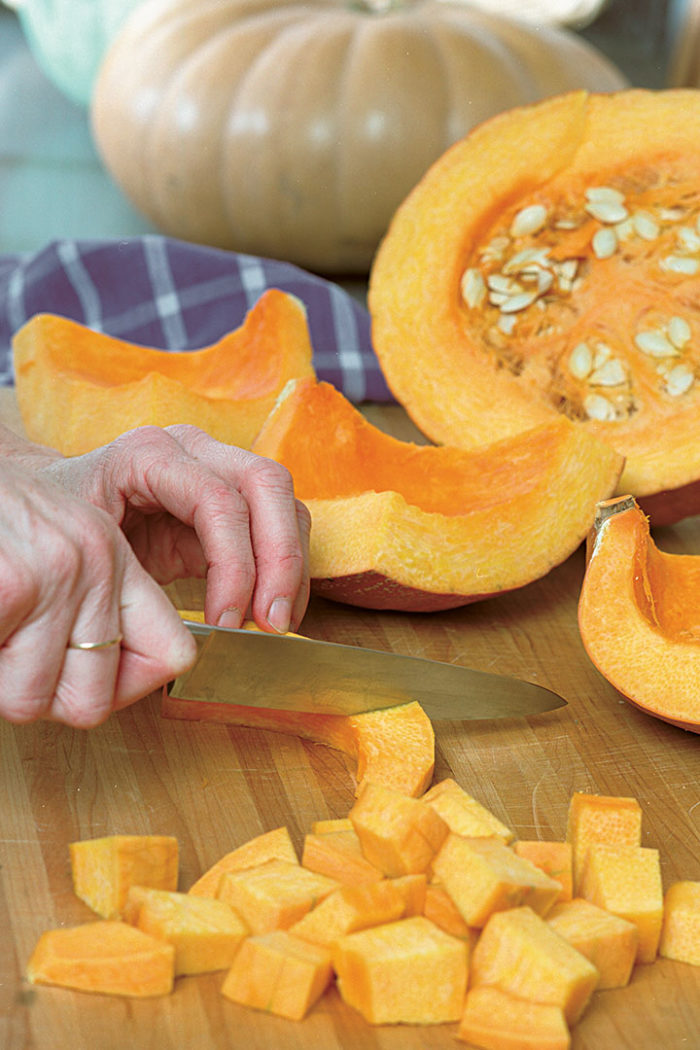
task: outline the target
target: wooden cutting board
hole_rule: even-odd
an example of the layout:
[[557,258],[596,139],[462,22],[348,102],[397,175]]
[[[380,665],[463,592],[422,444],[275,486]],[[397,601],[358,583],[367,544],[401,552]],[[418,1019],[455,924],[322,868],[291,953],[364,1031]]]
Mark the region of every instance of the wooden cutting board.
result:
[[[114,716],[102,727],[85,733],[46,723],[19,727],[0,722],[0,772],[3,800],[0,832],[0,1048],[10,1050],[272,1050],[454,1050],[456,1026],[371,1028],[331,990],[304,1022],[287,1022],[235,1006],[220,995],[221,974],[179,980],[172,997],[138,1002],[30,986],[23,977],[26,962],[42,930],[88,920],[92,914],[72,895],[67,844],[74,839],[120,832],[173,834],[181,846],[181,885],[185,890],[216,858],[254,835],[286,823],[298,848],[314,819],[345,816],[354,799],[354,763],[338,752],[288,736],[253,730],[163,720],[155,695]],[[454,611],[431,615],[379,613],[313,600],[301,630],[309,636],[434,658],[521,677],[553,689],[567,698],[569,707],[546,715],[492,723],[437,723],[436,777],[453,776],[522,838],[563,838],[569,799],[574,790],[636,796],[644,810],[643,845],[659,847],[665,886],[680,878],[700,880],[700,738],[644,715],[623,701],[588,662],[577,632],[576,607],[584,564],[581,550],[542,580],[517,592]],[[696,1050],[700,1045],[700,968],[663,960],[637,968],[629,988],[598,993],[573,1036],[573,1050]],[[659,545],[673,552],[700,553],[700,518],[658,532]],[[367,410],[375,421],[403,438],[414,434],[399,408],[374,406]],[[187,580],[170,593],[185,606],[202,605],[201,584]],[[20,428],[10,391],[0,391],[0,419]]]

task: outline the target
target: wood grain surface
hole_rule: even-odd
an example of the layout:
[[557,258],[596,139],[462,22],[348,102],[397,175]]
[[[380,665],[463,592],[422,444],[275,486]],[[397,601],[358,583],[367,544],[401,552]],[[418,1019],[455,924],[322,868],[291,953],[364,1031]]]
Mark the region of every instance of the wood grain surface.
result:
[[[1,814],[0,838],[0,1047],[7,1050],[261,1050],[445,1050],[456,1046],[456,1026],[371,1028],[331,990],[304,1022],[289,1022],[234,1006],[220,995],[221,974],[179,979],[172,997],[139,1002],[28,985],[23,975],[28,958],[41,931],[90,919],[92,913],[72,894],[67,844],[74,839],[120,832],[173,834],[180,840],[182,889],[221,855],[256,834],[286,823],[298,848],[313,819],[345,816],[353,803],[354,769],[350,759],[327,748],[273,732],[162,720],[156,695],[114,716],[104,726],[86,733],[51,724],[0,725]],[[454,611],[427,615],[372,612],[313,600],[301,630],[309,636],[438,659],[524,678],[561,692],[569,706],[551,714],[500,722],[436,723],[436,779],[451,775],[524,838],[563,838],[569,799],[574,790],[635,796],[643,808],[643,845],[659,848],[665,886],[678,879],[700,879],[700,738],[649,717],[627,704],[590,664],[579,640],[575,610],[585,562],[581,549],[541,580],[519,591]],[[700,969],[664,959],[636,969],[629,988],[598,993],[573,1036],[573,1050],[696,1050],[700,1045]],[[658,545],[673,552],[700,553],[700,518],[657,532]],[[412,427],[398,408],[370,406],[371,419],[402,437],[412,437]],[[189,606],[202,604],[201,583],[186,581],[170,590],[173,598]],[[19,422],[10,391],[1,391],[0,417],[15,427]]]

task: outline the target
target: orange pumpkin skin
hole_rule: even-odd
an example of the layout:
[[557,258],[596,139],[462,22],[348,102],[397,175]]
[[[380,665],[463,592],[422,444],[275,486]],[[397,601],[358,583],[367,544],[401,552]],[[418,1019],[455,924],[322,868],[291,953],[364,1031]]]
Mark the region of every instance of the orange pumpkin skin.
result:
[[77,455],[109,442],[128,429],[145,425],[165,426],[176,423],[195,424],[222,442],[249,448],[281,389],[291,377],[313,375],[312,353],[305,308],[293,295],[269,288],[253,306],[240,326],[211,346],[189,352],[171,352],[139,346],[96,331],[59,315],[36,314],[16,334],[13,341],[17,401],[29,439],[52,447],[67,455]]
[[589,530],[599,493],[611,494],[617,483],[623,460],[608,446],[561,418],[500,443],[469,451],[400,441],[377,429],[331,385],[308,378],[289,383],[257,438],[252,450],[282,463],[292,473],[298,497],[308,506],[312,518],[310,568],[313,589],[326,597],[367,608],[425,611],[451,608],[523,586],[543,575],[574,551]]
[[369,297],[374,345],[390,387],[419,428],[434,441],[468,448],[533,427],[562,413],[615,447],[627,459],[618,490],[645,499],[678,490],[678,497],[649,501],[649,510],[669,521],[700,511],[700,396],[700,384],[695,377],[700,329],[700,141],[694,131],[700,121],[700,92],[684,90],[657,92],[631,90],[605,96],[574,92],[501,114],[480,126],[440,157],[399,208],[372,266]]
[[586,652],[599,671],[626,699],[650,715],[687,730],[700,733],[700,578],[700,556],[668,554],[659,550],[650,535],[648,521],[632,496],[602,501],[588,543],[588,561],[578,607],[579,630]]

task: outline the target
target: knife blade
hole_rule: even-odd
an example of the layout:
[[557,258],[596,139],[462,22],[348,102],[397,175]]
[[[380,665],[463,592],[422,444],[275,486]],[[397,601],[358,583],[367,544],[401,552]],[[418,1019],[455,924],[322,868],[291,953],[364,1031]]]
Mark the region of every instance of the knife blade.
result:
[[566,704],[564,699],[549,689],[517,679],[423,658],[304,638],[298,635],[277,635],[260,631],[223,628],[183,619],[196,641],[199,654],[193,667],[175,680],[169,688],[169,696],[176,698],[319,714],[352,715],[418,701],[430,719],[471,720],[526,716],[553,710]]

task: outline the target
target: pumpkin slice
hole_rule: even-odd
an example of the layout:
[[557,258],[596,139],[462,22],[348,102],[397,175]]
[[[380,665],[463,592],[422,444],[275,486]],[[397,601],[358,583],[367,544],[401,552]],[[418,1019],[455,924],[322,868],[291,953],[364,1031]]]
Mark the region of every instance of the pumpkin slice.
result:
[[[422,431],[436,442],[468,447],[516,434],[562,414],[607,441],[627,458],[618,492],[644,497],[665,494],[647,505],[657,523],[700,511],[700,408],[700,384],[696,380],[700,339],[700,141],[695,131],[700,119],[700,92],[679,89],[661,92],[629,90],[606,96],[575,92],[503,113],[478,128],[438,159],[399,209],[372,266],[369,300],[374,344],[389,386]],[[672,502],[666,493],[681,489]]]
[[139,346],[96,331],[59,315],[36,314],[14,335],[13,346],[17,400],[29,439],[51,446],[66,455],[77,455],[104,444],[134,426],[185,423],[197,425],[221,441],[248,449],[281,390],[291,377],[313,375],[312,352],[304,306],[293,295],[269,288],[251,309],[241,326],[210,346],[195,351],[171,352]]
[[[164,717],[196,721],[209,721],[287,733],[326,745],[347,754],[357,761],[356,775],[358,796],[367,782],[385,785],[411,796],[423,795],[432,779],[435,759],[435,741],[432,723],[418,703],[414,702],[352,716],[311,714],[250,707],[217,702],[194,701],[170,696],[166,687],[163,692],[161,712]],[[179,610],[182,618],[202,622],[204,618],[200,610]],[[253,621],[244,621],[245,629],[258,630]]]
[[326,597],[364,607],[428,611],[454,607],[525,585],[545,574],[577,548],[593,520],[596,494],[613,492],[623,461],[611,448],[561,417],[505,441],[470,451],[403,442],[378,430],[331,384],[303,379],[289,383],[256,439],[253,450],[285,465],[293,475],[297,496],[307,504],[312,516],[310,567],[313,590]]
[[602,675],[624,696],[647,713],[697,733],[700,728],[700,555],[673,555],[659,550],[650,535],[648,521],[632,496],[602,502],[590,538],[590,553],[580,597],[578,612],[580,634],[587,653]]

